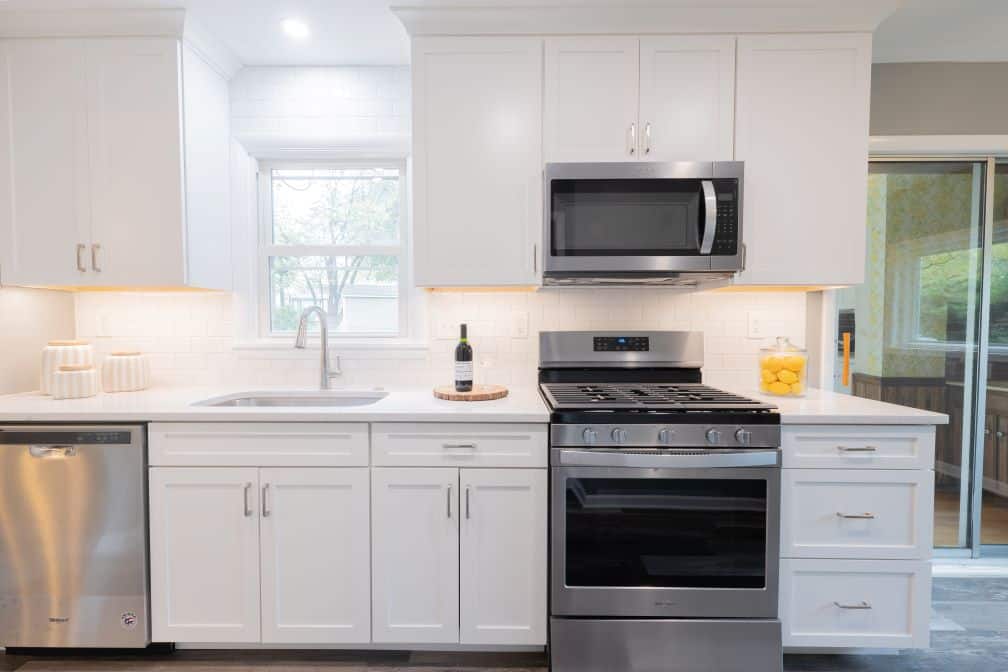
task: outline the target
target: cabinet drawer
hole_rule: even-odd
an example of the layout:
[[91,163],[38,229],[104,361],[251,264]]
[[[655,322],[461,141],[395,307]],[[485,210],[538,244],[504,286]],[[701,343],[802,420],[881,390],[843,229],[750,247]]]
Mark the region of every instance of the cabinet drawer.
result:
[[546,467],[548,459],[548,425],[530,424],[395,423],[372,424],[374,466],[429,466]]
[[149,427],[150,466],[368,466],[369,440],[367,423],[152,423]]
[[932,471],[886,470],[834,470],[792,469],[782,471],[781,556],[793,558],[827,558],[922,559],[928,557],[932,543],[932,498],[934,476]]
[[931,566],[925,561],[816,560],[783,560],[781,564],[780,613],[782,623],[783,646],[790,647],[896,648],[926,648],[929,644]]
[[882,426],[800,425],[782,427],[782,467],[788,468],[885,469],[929,469],[933,468],[935,430],[934,426]]

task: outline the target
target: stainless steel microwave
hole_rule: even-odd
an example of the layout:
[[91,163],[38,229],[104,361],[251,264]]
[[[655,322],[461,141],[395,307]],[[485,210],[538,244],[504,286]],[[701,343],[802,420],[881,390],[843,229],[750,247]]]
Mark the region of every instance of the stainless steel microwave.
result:
[[544,284],[697,284],[705,280],[729,277],[743,269],[745,256],[742,241],[743,162],[677,162],[669,163],[627,162],[623,163],[549,163],[545,167]]

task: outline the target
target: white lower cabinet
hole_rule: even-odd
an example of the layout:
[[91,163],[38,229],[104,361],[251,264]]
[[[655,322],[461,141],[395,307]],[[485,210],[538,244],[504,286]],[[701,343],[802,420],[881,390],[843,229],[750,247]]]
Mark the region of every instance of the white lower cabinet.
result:
[[480,645],[544,645],[546,640],[546,544],[547,478],[545,469],[461,469],[437,467],[375,468],[372,475],[373,563],[373,638],[376,643],[456,643]]
[[372,470],[373,612],[373,641],[380,643],[458,643],[459,616],[458,607],[459,527],[458,469],[453,468],[390,468]]
[[153,640],[161,642],[210,643],[369,643],[370,639],[368,468],[154,467],[150,473],[151,592]]
[[267,643],[365,643],[370,641],[369,469],[365,468],[270,468],[260,470],[261,496],[261,598],[262,642]]
[[257,500],[259,474],[256,468],[152,468],[150,472],[150,526],[152,637],[157,642],[220,642],[251,643],[260,641],[259,596],[259,522]]
[[783,643],[784,647],[835,648],[904,648],[927,647],[929,639],[931,578],[929,561],[784,559],[782,563],[780,599]]

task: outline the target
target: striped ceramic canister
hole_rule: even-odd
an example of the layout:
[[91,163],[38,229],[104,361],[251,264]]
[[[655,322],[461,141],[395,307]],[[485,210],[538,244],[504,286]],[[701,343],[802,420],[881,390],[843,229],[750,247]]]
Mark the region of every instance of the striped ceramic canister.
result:
[[40,389],[43,394],[51,394],[51,388],[54,375],[60,366],[94,365],[94,354],[92,346],[86,341],[74,340],[55,340],[49,342],[42,352],[42,357],[40,383]]
[[102,387],[105,392],[121,392],[143,390],[149,388],[150,378],[150,368],[148,358],[139,352],[112,352],[105,358],[102,368]]
[[95,396],[98,392],[98,377],[96,369],[91,365],[65,365],[59,367],[53,376],[51,383],[51,393],[54,399],[75,399]]

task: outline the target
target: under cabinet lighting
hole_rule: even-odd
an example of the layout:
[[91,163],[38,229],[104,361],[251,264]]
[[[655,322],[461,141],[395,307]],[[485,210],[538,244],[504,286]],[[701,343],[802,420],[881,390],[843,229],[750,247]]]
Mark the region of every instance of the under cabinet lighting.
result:
[[281,24],[284,31],[290,38],[301,40],[306,39],[310,33],[309,29],[306,23],[298,19],[289,18],[284,20],[283,20]]

